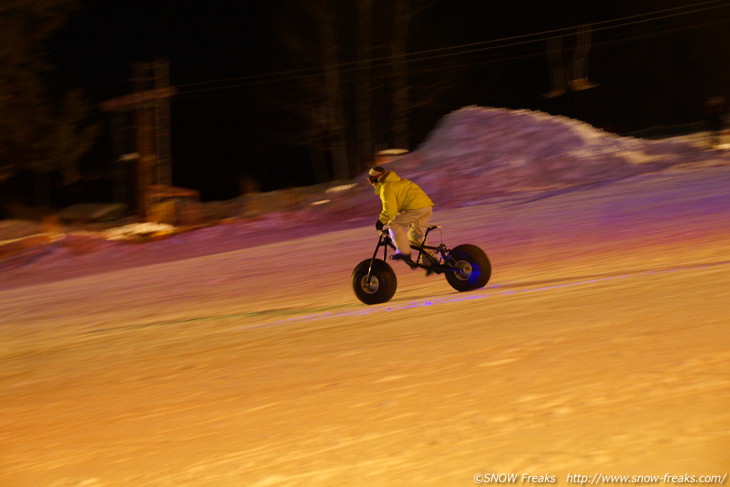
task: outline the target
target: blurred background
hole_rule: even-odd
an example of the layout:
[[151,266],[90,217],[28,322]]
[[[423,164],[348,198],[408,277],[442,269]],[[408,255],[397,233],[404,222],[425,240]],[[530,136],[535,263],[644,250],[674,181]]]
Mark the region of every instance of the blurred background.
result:
[[0,8],[0,164],[1,218],[16,217],[19,208],[55,209],[81,203],[121,203],[127,213],[144,214],[152,198],[193,197],[201,201],[227,200],[244,194],[347,180],[361,173],[381,150],[392,148],[417,149],[444,115],[468,105],[537,110],[570,117],[620,135],[655,138],[707,131],[712,149],[712,134],[724,124],[730,92],[730,2],[669,0],[594,2],[574,0],[543,1],[411,0],[254,0],[247,2],[210,1],[203,4],[155,1],[95,2],[88,0],[4,0]]

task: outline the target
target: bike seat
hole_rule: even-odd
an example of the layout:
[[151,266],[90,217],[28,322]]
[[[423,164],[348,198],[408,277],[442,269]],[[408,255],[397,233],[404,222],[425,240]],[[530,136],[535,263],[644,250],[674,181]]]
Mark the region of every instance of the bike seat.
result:
[[427,231],[428,230],[440,229],[442,227],[439,225],[435,225],[427,227]]

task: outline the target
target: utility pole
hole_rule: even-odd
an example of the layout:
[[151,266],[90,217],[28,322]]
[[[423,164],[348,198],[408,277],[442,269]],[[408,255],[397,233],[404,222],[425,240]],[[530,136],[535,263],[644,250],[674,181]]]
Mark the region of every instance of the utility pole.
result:
[[[135,160],[134,174],[136,193],[136,213],[143,219],[147,218],[149,211],[149,186],[156,185],[170,186],[171,182],[170,119],[170,99],[175,93],[175,89],[169,85],[169,62],[161,60],[148,63],[134,63],[133,68],[133,78],[135,91],[131,94],[102,102],[102,109],[113,112],[117,116],[131,116],[134,129],[134,151],[130,151],[114,162],[119,165],[125,161]],[[114,139],[123,140],[122,136],[114,134]],[[120,130],[121,124],[116,124],[114,130]],[[130,152],[136,156],[132,158]]]

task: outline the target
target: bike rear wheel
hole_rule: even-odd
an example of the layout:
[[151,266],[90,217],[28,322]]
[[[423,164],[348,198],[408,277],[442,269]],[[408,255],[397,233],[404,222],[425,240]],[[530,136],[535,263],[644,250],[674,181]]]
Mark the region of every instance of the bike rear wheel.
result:
[[455,289],[460,292],[473,290],[485,286],[491,277],[491,264],[485,252],[480,248],[474,245],[468,244],[464,244],[456,247],[451,251],[446,263],[459,270],[457,271],[446,271],[445,276],[449,284]]

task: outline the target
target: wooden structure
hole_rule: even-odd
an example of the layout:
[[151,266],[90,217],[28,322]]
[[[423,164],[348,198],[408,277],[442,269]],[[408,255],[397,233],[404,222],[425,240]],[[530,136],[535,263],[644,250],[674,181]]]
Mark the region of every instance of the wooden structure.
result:
[[[156,185],[171,186],[170,113],[170,100],[177,90],[169,85],[169,63],[165,61],[157,61],[150,63],[134,63],[133,68],[133,80],[136,92],[101,103],[102,110],[112,112],[113,122],[112,133],[115,156],[115,200],[132,202],[133,211],[142,219],[146,220],[149,215],[149,207],[150,199],[147,194],[148,188]],[[133,187],[134,197],[129,199],[127,181],[131,175],[134,181]]]
[[152,185],[145,188],[146,208],[148,208],[147,220],[162,223],[166,223],[177,226],[186,226],[199,224],[202,220],[200,198],[198,190],[162,185]]

